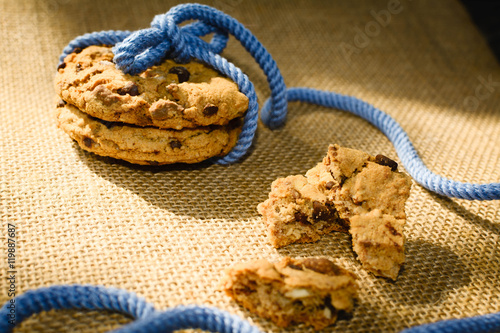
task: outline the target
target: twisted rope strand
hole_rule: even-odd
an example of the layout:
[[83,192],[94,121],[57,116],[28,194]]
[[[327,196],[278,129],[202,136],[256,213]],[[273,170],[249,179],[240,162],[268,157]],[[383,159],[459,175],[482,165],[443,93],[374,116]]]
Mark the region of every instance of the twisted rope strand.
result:
[[[171,8],[168,13],[155,17],[155,20],[160,20],[177,25],[187,20],[198,20],[208,25],[214,26],[233,35],[252,56],[256,61],[266,75],[271,91],[271,102],[277,114],[286,114],[286,86],[283,78],[276,63],[270,54],[252,33],[234,18],[216,9],[205,5],[195,4],[184,4]],[[166,23],[161,27],[166,29]],[[170,31],[174,29],[173,27],[168,27]],[[174,44],[173,47],[178,47]],[[283,124],[284,120],[279,125]],[[142,69],[144,71],[147,67]]]
[[401,333],[496,333],[500,332],[500,313],[493,314],[490,314],[462,319],[445,320],[430,324],[426,324],[410,328],[402,331]]
[[189,305],[191,306],[178,306],[162,312],[158,312],[153,315],[131,323],[113,331],[113,333],[147,333],[172,332],[183,329],[200,329],[205,331],[225,333],[260,333],[260,330],[238,317],[216,308],[197,306]]
[[71,41],[69,43],[63,50],[63,51],[59,58],[59,66],[64,60],[64,59],[76,49],[80,48],[84,48],[93,45],[114,45],[122,41],[129,36],[130,36],[131,32],[129,31],[118,31],[110,30],[108,31],[104,31],[89,33],[77,37]]
[[500,183],[480,184],[473,184],[454,181],[440,176],[430,171],[422,161],[406,133],[398,123],[390,116],[382,111],[367,103],[354,97],[343,95],[328,91],[323,91],[307,88],[289,88],[287,97],[289,102],[295,101],[299,101],[317,104],[322,106],[344,110],[360,117],[366,120],[375,126],[384,133],[393,144],[403,164],[410,175],[419,183],[426,188],[441,195],[463,199],[475,200],[487,200],[500,199]]
[[[81,285],[61,285],[35,290],[31,290],[14,298],[14,302],[7,301],[0,310],[0,332],[11,332],[14,327],[32,315],[44,311],[64,309],[107,310],[125,314],[137,319],[149,316],[155,312],[153,306],[145,302],[143,298],[138,297],[136,294],[114,288],[106,288],[101,286]],[[8,322],[9,314],[15,314],[15,326]],[[12,312],[11,304],[15,304]]]
[[[91,310],[107,310],[124,314],[136,320],[112,332],[127,333],[138,332],[142,333],[173,332],[181,329],[196,328],[213,332],[230,333],[260,333],[258,329],[238,317],[216,308],[200,306],[180,306],[161,312],[155,310],[153,306],[134,293],[119,289],[100,286],[82,285],[63,285],[31,290],[14,298],[14,302],[8,301],[0,309],[0,333],[12,332],[13,328],[32,315],[44,311],[66,309]],[[14,324],[9,323],[9,314],[15,314]],[[11,304],[15,305],[15,310],[11,311]]]

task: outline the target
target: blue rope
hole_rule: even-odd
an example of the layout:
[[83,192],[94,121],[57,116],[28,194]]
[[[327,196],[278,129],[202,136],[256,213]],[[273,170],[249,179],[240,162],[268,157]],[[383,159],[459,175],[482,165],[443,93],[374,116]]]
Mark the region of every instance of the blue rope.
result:
[[[438,175],[430,171],[419,157],[407,134],[397,122],[389,115],[369,104],[361,100],[351,96],[346,96],[332,92],[322,91],[306,88],[290,88],[287,95],[288,101],[300,101],[317,104],[323,106],[348,111],[366,120],[375,126],[383,132],[393,144],[406,170],[419,184],[432,191],[445,196],[453,197],[472,200],[485,200],[500,199],[500,183],[482,184],[472,184],[453,181]],[[269,108],[266,104],[263,109]]]
[[[12,332],[14,328],[30,316],[44,311],[65,309],[88,310],[106,310],[124,314],[136,320],[113,331],[115,333],[148,333],[171,332],[182,329],[200,329],[211,332],[230,333],[260,333],[261,331],[241,318],[216,308],[211,307],[190,305],[173,307],[164,311],[158,311],[150,304],[134,293],[119,289],[100,286],[82,285],[67,285],[63,286],[55,286],[31,290],[5,303],[0,310],[0,333]],[[443,320],[435,323],[418,326],[404,330],[400,333],[500,333],[500,313],[492,314],[462,319]]]
[[12,332],[13,328],[32,315],[44,311],[66,309],[89,310],[106,310],[121,313],[131,317],[136,320],[112,332],[129,333],[138,332],[142,333],[171,332],[182,329],[195,328],[213,332],[230,333],[260,333],[258,329],[236,316],[215,308],[200,306],[178,306],[162,312],[155,310],[153,306],[134,293],[119,289],[100,286],[82,285],[64,285],[31,290],[5,303],[0,310],[0,333]]
[[[288,101],[299,101],[317,104],[350,112],[363,118],[381,130],[395,146],[396,151],[408,173],[420,184],[429,190],[445,196],[471,200],[491,200],[500,199],[500,183],[476,184],[454,181],[435,174],[428,169],[418,155],[408,136],[398,123],[389,115],[367,103],[354,97],[341,95],[336,93],[305,88],[295,88],[287,89],[276,63],[269,53],[251,32],[235,19],[211,7],[197,4],[184,4],[171,8],[166,14],[158,15],[152,20],[151,27],[133,32],[125,31],[106,31],[86,34],[75,39],[63,50],[60,61],[76,48],[82,48],[95,44],[113,44],[114,60],[118,68],[127,73],[137,74],[168,57],[182,63],[194,58],[206,63],[236,82],[241,92],[249,98],[249,108],[245,116],[243,128],[236,145],[230,153],[223,157],[211,159],[213,163],[228,164],[238,161],[248,152],[257,129],[258,117],[258,107],[256,94],[253,85],[246,75],[238,68],[219,55],[227,44],[229,34],[233,35],[254,58],[266,75],[271,91],[271,96],[262,109],[261,118],[265,125],[273,129],[282,126],[286,119]],[[199,37],[214,33],[212,40],[208,43]],[[179,28],[178,24],[192,19],[196,22]]]
[[[75,39],[63,50],[60,61],[76,48],[82,48],[95,44],[113,44],[114,60],[118,68],[130,74],[137,74],[167,57],[182,63],[194,58],[211,66],[237,83],[239,88],[249,99],[249,106],[238,142],[234,149],[227,156],[212,159],[213,163],[226,164],[233,163],[241,159],[248,151],[251,145],[257,128],[258,116],[258,108],[257,99],[253,85],[246,75],[238,68],[219,55],[226,46],[229,34],[233,35],[254,58],[266,75],[271,91],[271,96],[262,109],[260,118],[270,129],[282,126],[286,119],[288,101],[299,101],[313,103],[350,112],[363,118],[381,130],[393,143],[397,153],[409,174],[420,184],[429,190],[445,196],[471,200],[491,200],[500,199],[500,183],[474,184],[454,181],[440,176],[430,171],[419,157],[408,136],[397,122],[387,114],[365,102],[354,97],[341,95],[336,93],[304,88],[295,88],[287,89],[276,63],[265,48],[250,31],[235,19],[211,7],[197,4],[184,4],[172,8],[168,13],[155,16],[150,28],[134,31],[105,31],[86,34]],[[209,44],[199,37],[214,33]],[[188,20],[195,20],[195,22],[179,28],[179,24]]]
[[[271,97],[264,105],[261,112],[261,119],[269,128],[276,128],[283,125],[286,119],[288,102],[300,101],[348,111],[363,118],[381,130],[393,144],[404,166],[416,181],[426,188],[442,195],[464,199],[487,200],[500,199],[500,183],[480,184],[460,183],[438,176],[426,168],[401,126],[390,116],[369,104],[354,97],[306,88],[286,88],[283,78],[273,58],[251,32],[233,18],[211,7],[195,4],[186,4],[174,7],[167,13],[155,17],[150,28],[134,32],[124,31],[105,31],[86,34],[76,38],[63,50],[60,61],[76,49],[99,44],[114,45],[114,60],[118,68],[127,73],[136,74],[168,57],[180,62],[186,62],[194,58],[206,63],[236,82],[241,92],[249,98],[249,108],[245,116],[244,123],[237,145],[227,156],[211,160],[216,163],[227,164],[236,162],[246,154],[253,141],[258,121],[258,107],[256,94],[252,83],[242,71],[219,55],[226,46],[229,34],[233,35],[254,58],[266,75],[271,91]],[[45,288],[27,292],[5,303],[0,310],[0,333],[9,332],[18,324],[33,314],[54,309],[110,310],[131,316],[136,320],[114,332],[169,332],[181,329],[192,328],[221,332],[259,333],[258,329],[237,317],[215,308],[196,306],[180,306],[161,312],[132,293],[122,290],[97,286],[68,285]],[[486,333],[500,331],[500,313],[463,319],[443,321],[408,329],[404,333],[433,332],[437,333],[460,332]],[[213,32],[211,41],[207,42],[199,38]],[[189,19],[196,22],[178,28],[179,24]],[[8,320],[14,312],[16,318],[12,325]]]
[[426,324],[404,330],[400,333],[500,333],[500,313],[496,313],[494,314],[490,314],[462,319],[457,319],[445,320],[430,324]]

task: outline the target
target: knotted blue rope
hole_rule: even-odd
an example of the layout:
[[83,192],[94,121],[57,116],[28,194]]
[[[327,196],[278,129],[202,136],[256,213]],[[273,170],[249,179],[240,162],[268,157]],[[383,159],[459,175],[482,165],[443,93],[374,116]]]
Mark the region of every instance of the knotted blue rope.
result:
[[[236,162],[246,154],[251,145],[257,128],[258,116],[258,104],[253,84],[241,70],[219,55],[227,44],[228,34],[233,35],[254,58],[266,75],[271,91],[271,97],[265,104],[261,111],[261,120],[269,127],[273,129],[283,125],[286,119],[288,101],[299,101],[317,104],[350,112],[363,118],[381,130],[395,146],[396,151],[408,173],[420,184],[429,190],[445,196],[473,200],[491,200],[500,199],[500,183],[476,184],[454,181],[435,174],[428,169],[418,155],[408,136],[398,123],[389,115],[369,104],[354,97],[341,95],[336,93],[305,88],[295,88],[287,89],[276,63],[269,53],[251,32],[235,19],[211,7],[197,4],[185,4],[171,8],[166,14],[158,15],[152,20],[151,27],[134,32],[124,31],[104,31],[83,35],[70,42],[60,57],[60,62],[76,48],[81,48],[95,44],[112,44],[116,66],[126,73],[137,74],[169,57],[179,62],[186,62],[193,58],[208,64],[237,83],[239,90],[249,98],[249,108],[245,116],[243,128],[236,146],[227,156],[211,160],[216,163],[227,164]],[[206,42],[199,37],[214,33],[211,42]],[[189,20],[196,21],[180,28],[179,24]]]

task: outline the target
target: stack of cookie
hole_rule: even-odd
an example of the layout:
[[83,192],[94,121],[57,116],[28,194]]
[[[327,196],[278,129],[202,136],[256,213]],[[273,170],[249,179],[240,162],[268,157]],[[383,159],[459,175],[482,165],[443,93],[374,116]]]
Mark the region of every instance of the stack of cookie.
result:
[[57,114],[58,126],[76,140],[81,148],[99,155],[121,159],[135,164],[156,165],[176,163],[196,163],[210,158],[227,154],[236,144],[242,125],[242,118],[248,107],[248,98],[240,92],[234,82],[201,63],[195,62],[180,65],[169,59],[137,75],[125,74],[114,66],[112,49],[107,46],[91,46],[81,50],[76,50],[65,58],[64,62],[59,66],[55,81],[55,87],[60,99],[57,103]]

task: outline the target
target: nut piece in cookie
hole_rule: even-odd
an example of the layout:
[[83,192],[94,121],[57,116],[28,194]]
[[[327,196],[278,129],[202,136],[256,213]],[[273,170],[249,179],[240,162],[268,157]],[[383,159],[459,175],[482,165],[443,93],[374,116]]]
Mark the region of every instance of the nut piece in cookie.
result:
[[267,228],[269,238],[273,246],[280,247],[293,243],[313,242],[319,240],[321,236],[334,230],[339,231],[347,231],[347,225],[339,218],[332,201],[328,201],[324,191],[320,191],[317,187],[309,183],[306,177],[299,175],[276,179],[272,184],[269,199],[258,205],[257,209],[262,216]]
[[294,324],[304,324],[320,330],[336,322],[339,311],[351,312],[358,288],[355,275],[324,258],[292,259],[287,257],[277,263],[272,263],[265,260],[258,260],[245,263],[240,263],[227,270],[221,286],[223,291],[241,305],[257,315],[270,320],[280,327],[287,327]]

